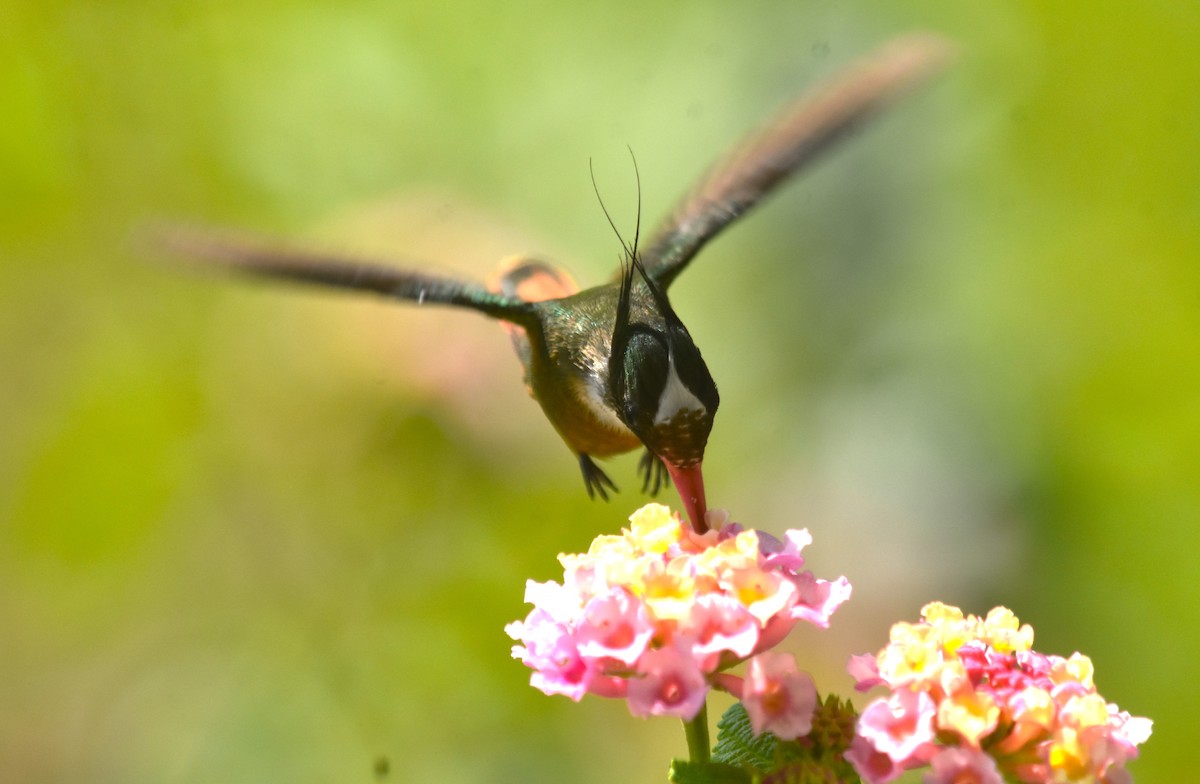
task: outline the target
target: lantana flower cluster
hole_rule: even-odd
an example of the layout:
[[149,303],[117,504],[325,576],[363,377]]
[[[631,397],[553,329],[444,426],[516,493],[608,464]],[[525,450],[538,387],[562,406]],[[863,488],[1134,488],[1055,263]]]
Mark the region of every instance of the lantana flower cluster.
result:
[[1121,784],[1132,781],[1124,767],[1151,732],[1151,721],[1121,711],[1096,692],[1091,661],[1079,652],[1066,659],[1033,651],[1033,630],[1004,607],[996,607],[982,620],[957,608],[935,602],[924,607],[919,623],[899,623],[892,627],[889,644],[875,656],[852,657],[850,669],[862,691],[882,683],[892,692],[868,704],[859,718],[856,738],[847,757],[868,784],[884,784],[910,768],[928,765],[927,784],[1029,782],[1091,782]]
[[[561,694],[578,701],[587,693],[626,699],[633,715],[669,715],[691,720],[698,714],[711,687],[723,688],[742,700],[757,733],[769,730],[786,739],[808,734],[817,693],[809,675],[798,670],[793,656],[771,651],[800,620],[825,628],[837,607],[850,596],[851,586],[844,577],[827,582],[803,570],[802,549],[812,542],[807,530],[788,530],[783,540],[727,522],[721,512],[709,512],[709,530],[699,535],[663,505],[650,504],[635,512],[621,534],[596,537],[587,553],[559,555],[564,571],[563,583],[528,581],[524,600],[535,606],[525,619],[507,625],[506,632],[517,641],[512,654],[533,670],[531,684],[548,694]],[[749,659],[745,679],[724,671]]]

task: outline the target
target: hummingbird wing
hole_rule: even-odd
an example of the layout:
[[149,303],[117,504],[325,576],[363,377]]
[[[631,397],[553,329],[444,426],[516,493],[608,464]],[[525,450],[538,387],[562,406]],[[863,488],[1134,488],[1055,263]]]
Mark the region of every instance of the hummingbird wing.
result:
[[349,256],[291,247],[247,234],[173,226],[150,230],[152,244],[175,255],[214,263],[226,269],[248,275],[376,294],[420,304],[441,304],[470,308],[495,318],[527,326],[536,320],[529,303],[496,291],[490,291],[482,285],[445,276],[397,268]]
[[947,41],[931,34],[915,34],[895,39],[828,82],[784,108],[769,124],[740,142],[707,173],[656,229],[642,254],[643,266],[660,287],[666,289],[698,251],[725,227],[750,210],[789,177],[848,135],[899,95],[942,68],[953,50]]

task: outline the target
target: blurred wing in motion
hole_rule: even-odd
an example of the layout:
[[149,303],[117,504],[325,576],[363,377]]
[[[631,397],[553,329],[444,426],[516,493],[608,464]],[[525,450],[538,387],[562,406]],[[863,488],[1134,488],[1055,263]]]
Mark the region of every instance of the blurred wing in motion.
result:
[[335,254],[299,249],[245,234],[177,226],[149,229],[151,244],[155,247],[185,258],[214,263],[222,268],[246,275],[375,294],[419,304],[439,304],[470,308],[495,318],[526,325],[534,318],[527,302],[473,283],[439,275],[397,268],[378,263]]
[[893,100],[939,70],[949,60],[954,48],[946,41],[930,34],[916,34],[893,40],[840,75],[783,110],[773,121],[734,147],[697,185],[655,230],[641,257],[650,276],[665,290],[700,249],[721,230],[755,206],[784,181],[849,134]]

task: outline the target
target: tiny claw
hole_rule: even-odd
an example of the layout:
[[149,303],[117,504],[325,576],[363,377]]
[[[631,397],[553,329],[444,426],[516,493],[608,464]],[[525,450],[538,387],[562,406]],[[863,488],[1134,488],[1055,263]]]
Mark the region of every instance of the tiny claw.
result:
[[590,498],[594,499],[598,493],[602,500],[608,501],[608,488],[615,492],[619,492],[618,488],[599,466],[586,454],[582,453],[579,456],[579,463],[583,476],[586,490]]
[[660,458],[647,448],[639,461],[638,470],[643,478],[642,492],[654,497],[664,485],[668,475],[666,467]]

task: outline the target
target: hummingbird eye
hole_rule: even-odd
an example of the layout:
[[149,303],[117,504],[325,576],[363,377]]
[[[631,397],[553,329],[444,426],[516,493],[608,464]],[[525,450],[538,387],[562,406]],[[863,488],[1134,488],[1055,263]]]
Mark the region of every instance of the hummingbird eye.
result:
[[655,418],[659,399],[668,382],[670,371],[670,349],[660,335],[642,326],[631,334],[624,348],[620,384],[621,396],[620,405],[629,426],[637,432],[643,423],[648,423]]

